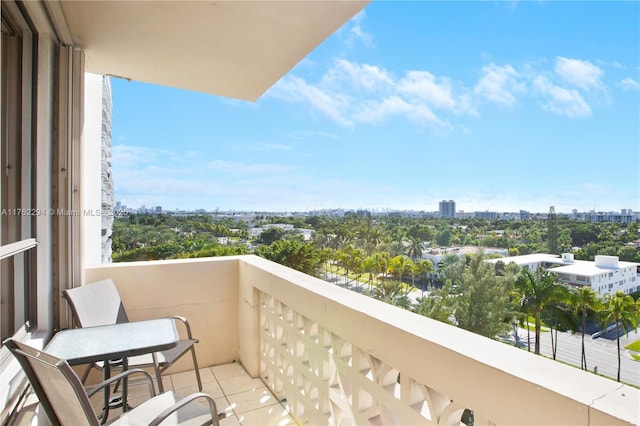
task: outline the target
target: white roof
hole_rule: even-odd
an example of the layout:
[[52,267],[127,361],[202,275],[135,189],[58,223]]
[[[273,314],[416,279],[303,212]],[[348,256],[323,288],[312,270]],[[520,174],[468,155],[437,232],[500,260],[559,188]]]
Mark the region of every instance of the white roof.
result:
[[637,263],[620,261],[617,268],[598,266],[597,267],[595,262],[589,261],[576,260],[573,264],[553,268],[552,271],[556,273],[560,273],[584,276],[596,276],[600,274],[607,273],[638,265]]
[[635,266],[640,266],[640,264],[632,262],[619,261],[617,268],[602,266],[597,266],[595,262],[582,260],[565,261],[560,256],[551,254],[541,253],[526,255],[487,260],[492,263],[499,261],[508,264],[512,262],[520,266],[542,263],[550,263],[558,266],[551,269],[554,273],[560,273],[584,276],[593,276]]
[[538,263],[546,262],[551,263],[557,263],[561,264],[564,263],[561,258],[557,255],[541,253],[534,254],[525,255],[517,256],[513,256],[496,259],[491,259],[487,262],[495,263],[499,261],[503,262],[505,264],[514,263],[520,266],[533,264]]
[[439,255],[456,254],[460,255],[467,254],[473,254],[479,251],[479,250],[483,250],[485,254],[491,254],[496,253],[507,252],[507,249],[499,248],[484,247],[472,246],[458,246],[454,247],[439,248],[437,247],[425,249],[425,254],[432,255]]

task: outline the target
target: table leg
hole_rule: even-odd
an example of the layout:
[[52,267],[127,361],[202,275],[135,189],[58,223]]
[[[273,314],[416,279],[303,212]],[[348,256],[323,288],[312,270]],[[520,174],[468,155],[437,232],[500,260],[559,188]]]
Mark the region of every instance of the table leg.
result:
[[[102,413],[101,424],[105,424],[108,417],[109,412],[110,398],[110,386],[105,386],[104,389],[103,411]],[[110,377],[110,366],[108,361],[105,361],[103,369],[103,380],[108,380]]]
[[[128,379],[125,375],[122,380],[122,411],[125,412],[128,410]],[[123,372],[127,371],[128,367],[128,357],[127,359],[126,357],[122,359],[122,370]]]

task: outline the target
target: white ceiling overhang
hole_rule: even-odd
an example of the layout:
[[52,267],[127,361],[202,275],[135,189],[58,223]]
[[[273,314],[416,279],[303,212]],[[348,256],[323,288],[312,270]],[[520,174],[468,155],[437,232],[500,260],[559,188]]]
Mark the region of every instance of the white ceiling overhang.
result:
[[240,0],[212,1],[60,1],[59,5],[73,44],[85,50],[87,72],[112,75],[129,79],[246,100],[255,100],[276,82],[312,50],[365,6],[369,2],[348,0],[336,1],[244,1]]

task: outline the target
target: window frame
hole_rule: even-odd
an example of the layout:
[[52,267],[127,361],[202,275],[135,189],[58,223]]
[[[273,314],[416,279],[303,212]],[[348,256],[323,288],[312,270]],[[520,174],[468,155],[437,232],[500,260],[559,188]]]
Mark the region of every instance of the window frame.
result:
[[0,294],[3,303],[0,309],[0,333],[3,338],[20,336],[37,328],[38,309],[37,302],[36,251],[37,241],[33,237],[34,223],[33,196],[35,192],[33,175],[34,171],[33,158],[33,69],[35,45],[30,31],[25,30],[26,22],[15,22],[16,16],[7,12],[3,4],[1,44],[2,48],[0,99],[2,111],[0,126],[0,175]]

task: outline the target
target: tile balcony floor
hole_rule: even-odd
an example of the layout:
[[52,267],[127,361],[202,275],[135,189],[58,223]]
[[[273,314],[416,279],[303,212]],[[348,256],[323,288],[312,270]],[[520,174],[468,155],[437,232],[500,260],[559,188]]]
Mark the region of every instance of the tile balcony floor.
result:
[[[217,410],[226,414],[226,418],[220,421],[221,426],[259,426],[264,425],[274,426],[297,425],[295,421],[289,414],[288,408],[277,400],[260,379],[250,377],[238,362],[199,369],[204,391],[215,399]],[[163,382],[165,390],[172,390],[182,397],[198,391],[193,370],[164,376]],[[148,385],[134,379],[129,383],[129,404],[134,407],[149,398]],[[29,413],[35,406],[32,402],[26,408],[16,423],[21,426],[29,424]],[[99,393],[92,398],[98,413],[102,400],[102,394]],[[115,418],[121,411],[117,409],[110,412],[109,419]]]
[[[199,369],[203,386],[202,391],[215,399],[217,410],[226,414],[226,418],[219,422],[224,426],[253,426],[266,425],[275,426],[296,425],[295,421],[288,413],[289,409],[278,401],[260,379],[250,377],[238,362]],[[184,396],[198,391],[193,370],[164,376],[164,390],[173,390],[179,395]],[[129,401],[133,407],[148,398],[148,389],[146,385],[133,383],[129,388]]]

